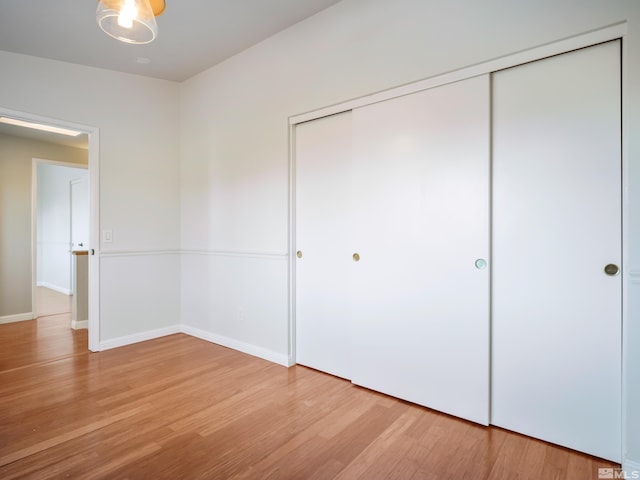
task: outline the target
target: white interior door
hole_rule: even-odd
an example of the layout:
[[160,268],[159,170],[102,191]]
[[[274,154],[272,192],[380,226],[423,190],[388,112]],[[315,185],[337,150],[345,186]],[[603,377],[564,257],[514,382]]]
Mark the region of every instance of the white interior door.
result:
[[295,130],[296,190],[296,248],[299,253],[296,262],[296,357],[297,363],[345,378],[350,378],[351,324],[350,300],[351,250],[352,246],[351,235],[351,112],[346,112],[297,125]]
[[607,264],[621,265],[620,50],[617,41],[497,72],[493,78],[493,199],[492,424],[618,462],[621,458],[621,275],[609,276],[603,271]]
[[475,261],[489,262],[489,77],[482,76],[356,109],[353,113],[353,168],[354,244],[361,259],[355,265],[353,281],[354,337],[352,379],[354,383],[483,424],[489,423],[489,267]]
[[87,250],[89,243],[89,204],[88,181],[88,177],[85,175],[80,178],[70,182],[71,220],[71,248],[73,251],[80,250]]

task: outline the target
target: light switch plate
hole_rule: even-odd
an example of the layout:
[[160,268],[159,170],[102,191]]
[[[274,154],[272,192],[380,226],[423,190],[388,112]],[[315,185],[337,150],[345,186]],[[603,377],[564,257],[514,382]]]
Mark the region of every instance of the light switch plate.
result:
[[110,229],[104,229],[102,233],[102,239],[104,243],[110,243],[113,241],[113,237],[112,230]]

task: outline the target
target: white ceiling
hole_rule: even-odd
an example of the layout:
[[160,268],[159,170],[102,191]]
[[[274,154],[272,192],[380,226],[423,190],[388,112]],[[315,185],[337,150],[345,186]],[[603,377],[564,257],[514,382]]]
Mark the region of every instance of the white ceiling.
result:
[[340,0],[166,0],[167,10],[158,18],[158,38],[148,45],[129,45],[113,39],[102,32],[95,21],[96,0],[0,0],[0,50],[176,81],[182,81],[220,62],[286,28],[338,2]]
[[[341,0],[166,0],[167,10],[158,18],[158,38],[148,45],[129,45],[111,38],[101,31],[95,20],[96,0],[0,0],[0,50],[180,82],[236,54],[284,29],[336,3]],[[85,144],[78,144],[68,137],[52,134],[43,134],[26,128],[0,126],[0,133],[25,136],[55,143],[74,144],[86,148],[86,139],[73,139]]]

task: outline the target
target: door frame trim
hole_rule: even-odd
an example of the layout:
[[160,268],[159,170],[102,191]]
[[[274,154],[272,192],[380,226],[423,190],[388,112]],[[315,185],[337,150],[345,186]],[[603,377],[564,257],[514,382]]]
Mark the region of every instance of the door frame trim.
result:
[[[89,255],[89,292],[88,347],[90,351],[96,352],[100,350],[100,287],[99,283],[100,275],[99,250],[100,243],[99,228],[100,223],[99,214],[100,210],[99,205],[99,144],[99,128],[88,125],[5,108],[0,106],[0,116],[6,116],[37,123],[76,130],[88,135],[88,162],[87,166],[89,173],[89,236],[90,250],[94,251],[95,255]],[[35,192],[32,191],[32,230],[35,220],[33,213],[35,207],[33,203]],[[32,260],[34,256],[33,251],[37,247],[33,241],[35,237],[32,233]],[[32,293],[32,309],[35,305],[35,289]],[[36,267],[32,263],[32,277]]]

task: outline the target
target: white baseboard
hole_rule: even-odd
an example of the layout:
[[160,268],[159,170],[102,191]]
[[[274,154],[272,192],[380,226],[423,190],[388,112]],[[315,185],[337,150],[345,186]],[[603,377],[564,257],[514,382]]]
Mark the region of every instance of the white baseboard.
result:
[[182,324],[182,333],[190,335],[213,343],[239,351],[274,363],[288,367],[294,365],[288,356],[254,345],[238,341],[230,338],[215,334],[196,328]]
[[84,320],[80,321],[72,320],[71,324],[71,328],[74,329],[88,329],[88,320]]
[[[242,352],[274,363],[288,367],[292,366],[294,363],[290,357],[258,346],[242,342],[226,337],[185,325],[173,325],[159,329],[116,338],[100,342],[100,351],[107,350],[178,333],[182,333]],[[72,328],[87,328],[89,321],[76,322],[77,326],[72,325]]]
[[182,332],[180,324],[170,326],[154,330],[142,332],[136,334],[125,336],[103,341],[100,342],[100,351],[107,350],[140,342],[178,333]]
[[622,470],[626,473],[624,478],[629,479],[640,479],[640,462],[633,461],[629,460],[625,460],[622,464]]
[[13,323],[22,321],[33,320],[34,318],[33,312],[26,312],[28,313],[17,314],[4,316],[0,316],[0,324]]
[[68,289],[44,282],[39,282],[38,281],[37,286],[47,288],[66,295],[71,296],[73,292],[69,289]]

